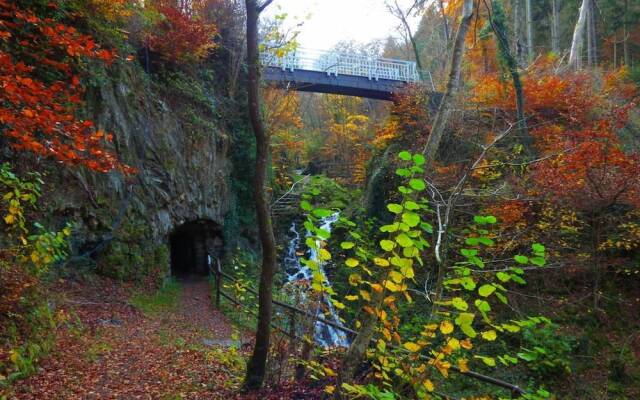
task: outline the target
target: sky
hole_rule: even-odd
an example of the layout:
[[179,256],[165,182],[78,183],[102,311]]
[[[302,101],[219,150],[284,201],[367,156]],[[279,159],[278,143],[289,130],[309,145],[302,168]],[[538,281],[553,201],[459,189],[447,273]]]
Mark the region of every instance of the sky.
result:
[[[287,23],[294,25],[300,21],[304,21],[298,40],[301,47],[317,50],[328,50],[334,47],[339,41],[353,41],[364,44],[377,40],[383,40],[392,35],[398,37],[397,30],[400,22],[388,12],[385,6],[385,0],[275,0],[265,13],[267,17],[283,13],[288,13]],[[401,2],[407,3],[407,0],[400,0]]]

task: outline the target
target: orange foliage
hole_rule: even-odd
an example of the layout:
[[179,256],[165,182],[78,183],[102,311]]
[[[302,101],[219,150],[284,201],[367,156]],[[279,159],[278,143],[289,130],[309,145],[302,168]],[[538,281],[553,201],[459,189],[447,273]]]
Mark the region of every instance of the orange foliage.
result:
[[266,124],[272,137],[272,161],[275,172],[275,185],[282,187],[286,187],[293,183],[289,178],[288,169],[292,164],[299,165],[304,149],[304,143],[299,134],[300,130],[304,127],[300,114],[300,104],[298,95],[294,92],[289,92],[271,88],[267,88],[264,92],[265,114],[265,118]]
[[116,55],[112,52],[100,48],[91,37],[79,34],[75,29],[48,18],[40,18],[30,11],[21,9],[12,2],[0,0],[0,89],[0,128],[3,135],[8,138],[12,147],[17,150],[31,152],[41,156],[52,157],[68,165],[82,165],[97,171],[105,172],[118,168],[131,173],[129,168],[119,163],[114,154],[104,149],[105,143],[111,141],[111,135],[96,129],[91,121],[77,120],[74,115],[75,107],[80,103],[83,92],[79,77],[74,73],[74,63],[83,58],[94,58],[110,64]]
[[376,132],[376,136],[373,143],[377,148],[384,148],[392,141],[399,141],[404,146],[411,146],[411,148],[418,148],[425,143],[430,131],[429,100],[427,93],[420,87],[414,86],[405,91],[397,96],[393,104],[390,116],[382,127]]
[[485,215],[493,215],[499,220],[501,225],[505,226],[514,227],[526,222],[526,216],[530,211],[529,205],[525,202],[520,200],[512,200],[508,201],[502,201],[491,205],[484,210]]
[[131,0],[91,0],[87,2],[91,12],[102,16],[107,20],[111,22],[116,22],[133,14],[131,8],[133,1]]

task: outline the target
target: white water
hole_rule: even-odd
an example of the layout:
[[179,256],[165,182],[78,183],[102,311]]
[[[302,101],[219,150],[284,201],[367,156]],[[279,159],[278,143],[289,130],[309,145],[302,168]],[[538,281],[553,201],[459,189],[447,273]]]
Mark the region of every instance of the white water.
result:
[[[296,282],[305,281],[310,287],[312,278],[312,272],[309,267],[301,263],[297,253],[301,241],[301,237],[294,222],[289,230],[293,236],[288,248],[287,254],[284,260],[284,266],[287,282]],[[315,325],[314,340],[323,347],[349,347],[349,342],[344,332],[340,331],[333,327],[318,321]],[[328,296],[323,296],[322,303],[316,310],[316,315],[342,326],[342,324],[336,311]],[[323,265],[318,258],[317,250],[310,250],[309,259],[318,263],[321,274],[322,274],[325,286],[330,287],[331,284],[327,278]],[[321,220],[321,229],[331,232],[332,226],[339,219],[339,214],[337,213]],[[327,312],[323,313],[322,308],[325,308]]]

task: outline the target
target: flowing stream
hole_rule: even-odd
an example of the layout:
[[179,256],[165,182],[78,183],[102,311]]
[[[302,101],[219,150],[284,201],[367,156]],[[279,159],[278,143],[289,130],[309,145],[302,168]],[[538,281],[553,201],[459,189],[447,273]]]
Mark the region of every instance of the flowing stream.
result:
[[[301,236],[294,221],[291,227],[292,239],[289,245],[286,256],[284,260],[284,266],[287,282],[292,283],[301,281],[306,282],[310,286],[312,279],[312,272],[309,267],[301,263],[298,254],[299,247],[301,243]],[[315,324],[314,340],[323,347],[349,347],[349,341],[344,333],[333,327],[318,321]],[[342,325],[337,312],[329,299],[326,295],[322,300],[322,304],[317,306],[316,315],[321,316],[330,321]],[[331,232],[332,227],[339,217],[339,213],[336,213],[321,220],[321,228],[327,231]],[[320,269],[326,286],[330,287],[331,284],[326,275],[323,264],[319,261],[317,251],[311,250],[309,255],[309,259],[315,261],[320,265]],[[323,313],[324,308],[328,313]]]

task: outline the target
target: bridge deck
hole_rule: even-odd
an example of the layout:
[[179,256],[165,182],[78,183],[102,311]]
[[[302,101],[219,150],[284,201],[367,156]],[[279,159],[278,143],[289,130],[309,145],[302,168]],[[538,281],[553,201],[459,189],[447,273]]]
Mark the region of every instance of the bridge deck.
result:
[[408,83],[400,81],[385,79],[370,79],[365,77],[348,75],[329,75],[323,72],[300,70],[296,70],[292,71],[274,67],[265,67],[263,73],[263,79],[268,82],[285,89],[307,92],[326,93],[361,97],[389,101],[393,100],[393,95],[402,91]]
[[420,81],[415,62],[341,53],[316,51],[304,49],[298,49],[281,56],[267,52],[263,53],[261,61],[264,67],[263,77],[265,81],[284,88],[301,91],[337,94],[362,97],[389,101],[409,84]]

